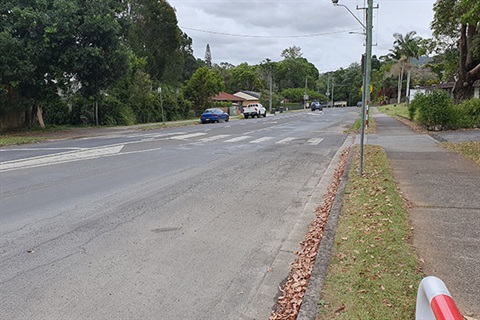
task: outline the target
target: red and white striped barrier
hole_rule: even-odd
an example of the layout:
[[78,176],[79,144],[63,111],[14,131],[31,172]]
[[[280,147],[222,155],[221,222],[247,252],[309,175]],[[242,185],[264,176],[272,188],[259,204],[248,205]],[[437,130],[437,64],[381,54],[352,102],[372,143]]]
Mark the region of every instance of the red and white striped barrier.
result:
[[445,285],[443,281],[436,277],[432,276],[428,276],[421,281],[417,294],[416,311],[416,320],[462,320],[464,319]]

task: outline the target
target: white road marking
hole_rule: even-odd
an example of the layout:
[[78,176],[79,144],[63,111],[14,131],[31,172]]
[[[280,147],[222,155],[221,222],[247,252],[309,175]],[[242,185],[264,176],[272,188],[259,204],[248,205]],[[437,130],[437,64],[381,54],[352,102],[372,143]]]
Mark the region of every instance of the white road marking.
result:
[[233,142],[237,142],[245,140],[251,138],[251,136],[238,136],[240,137],[236,137],[225,141],[223,141],[229,143]]
[[0,171],[6,171],[21,168],[29,168],[49,165],[82,160],[102,157],[119,153],[123,149],[124,145],[115,145],[115,146],[96,148],[80,151],[66,152],[53,155],[35,157],[26,159],[8,161],[0,163]]
[[202,133],[198,132],[200,133],[194,133],[188,134],[177,136],[171,137],[170,139],[186,140],[187,139],[200,136],[206,135],[208,133]]
[[0,152],[22,151],[40,151],[63,150],[84,150],[87,148],[64,147],[66,148],[24,148],[6,149],[0,149]]
[[308,140],[307,143],[307,144],[312,145],[317,145],[323,141],[325,139],[323,138],[312,138]]
[[272,139],[273,139],[273,137],[264,137],[251,141],[249,142],[255,144],[261,143]]
[[209,142],[225,138],[229,137],[231,135],[217,135],[215,136],[208,137],[206,138],[200,139],[200,142]]
[[292,137],[288,137],[290,138],[286,138],[281,140],[275,143],[278,144],[285,144],[294,140],[296,139]]

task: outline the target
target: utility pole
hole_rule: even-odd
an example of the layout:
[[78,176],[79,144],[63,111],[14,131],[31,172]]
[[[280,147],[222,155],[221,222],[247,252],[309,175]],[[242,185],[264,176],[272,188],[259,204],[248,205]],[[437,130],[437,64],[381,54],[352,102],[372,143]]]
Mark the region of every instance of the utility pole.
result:
[[[364,134],[365,126],[368,126],[368,117],[370,101],[371,65],[372,51],[372,40],[373,18],[373,0],[367,0],[367,8],[360,8],[366,10],[366,26],[351,12],[349,8],[344,5],[338,3],[340,0],[332,0],[333,6],[342,6],[347,9],[352,16],[360,23],[365,30],[366,42],[365,62],[364,71],[363,92],[362,99],[364,100],[362,104],[362,118],[361,131],[360,154],[360,176],[364,175],[363,174]],[[375,9],[379,7],[377,6]]]
[[164,111],[163,104],[163,100],[162,91],[161,84],[160,86],[157,90],[160,95],[160,99],[161,105],[160,103],[162,115],[162,121],[164,125],[165,123]]
[[365,109],[366,116],[366,120],[365,124],[368,128],[369,115],[370,97],[371,75],[371,69],[372,47],[372,40],[373,18],[373,0],[368,0],[368,7],[366,13],[367,19],[366,42],[366,65],[365,86],[364,90],[366,94],[365,96],[366,104],[366,111]]
[[273,87],[272,82],[272,73],[270,68],[269,75],[269,112],[271,115],[272,111],[272,91]]
[[307,88],[308,78],[305,79],[305,84],[304,99],[304,110],[307,106],[307,101],[309,98],[307,92]]
[[332,86],[331,90],[332,88],[331,93],[331,106],[333,109],[334,105],[334,79],[332,76]]

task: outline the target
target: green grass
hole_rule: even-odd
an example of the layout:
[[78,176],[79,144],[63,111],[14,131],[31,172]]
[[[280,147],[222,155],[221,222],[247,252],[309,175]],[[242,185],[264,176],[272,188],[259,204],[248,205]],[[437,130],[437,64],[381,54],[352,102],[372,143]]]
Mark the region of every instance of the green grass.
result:
[[27,128],[16,129],[0,133],[0,146],[17,145],[28,144],[40,142],[48,139],[48,135],[53,133],[62,132],[66,132],[78,127],[70,126],[50,126],[44,129],[39,127]]
[[330,266],[318,313],[317,320],[330,319],[414,319],[416,296],[418,285],[422,277],[419,261],[410,242],[411,234],[405,200],[399,195],[384,149],[378,146],[365,145],[364,177],[358,175],[359,152],[357,147],[355,156],[349,171],[349,179],[345,194],[343,207],[337,230]]
[[455,151],[474,161],[478,164],[480,165],[480,142],[478,141],[469,141],[471,142],[452,143],[450,142],[442,143],[442,146],[448,149],[454,150]]
[[396,115],[408,118],[409,117],[408,112],[408,107],[403,103],[399,104],[392,104],[383,106],[379,106],[377,107],[380,112],[387,114],[391,116],[395,116]]
[[16,136],[0,136],[0,146],[15,145],[27,144],[39,142],[44,140],[47,138],[40,137],[36,137]]
[[[361,111],[359,117],[356,121],[355,121],[351,128],[343,132],[348,134],[351,133],[360,133],[361,131]],[[374,119],[372,115],[370,115],[368,124],[368,128],[365,129],[365,133],[368,134],[376,133],[376,125]]]

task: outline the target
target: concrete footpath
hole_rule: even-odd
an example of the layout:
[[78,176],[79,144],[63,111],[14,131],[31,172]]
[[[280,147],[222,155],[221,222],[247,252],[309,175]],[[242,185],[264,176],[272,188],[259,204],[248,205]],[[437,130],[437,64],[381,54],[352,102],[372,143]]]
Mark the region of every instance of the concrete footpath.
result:
[[377,134],[365,135],[365,144],[381,145],[385,150],[400,190],[412,206],[409,211],[413,234],[413,244],[422,262],[425,275],[434,275],[443,280],[460,310],[464,315],[480,319],[480,166],[471,160],[467,159],[453,151],[449,151],[440,146],[440,142],[427,134],[418,134],[408,126],[389,116],[376,112],[373,115],[377,128]]

